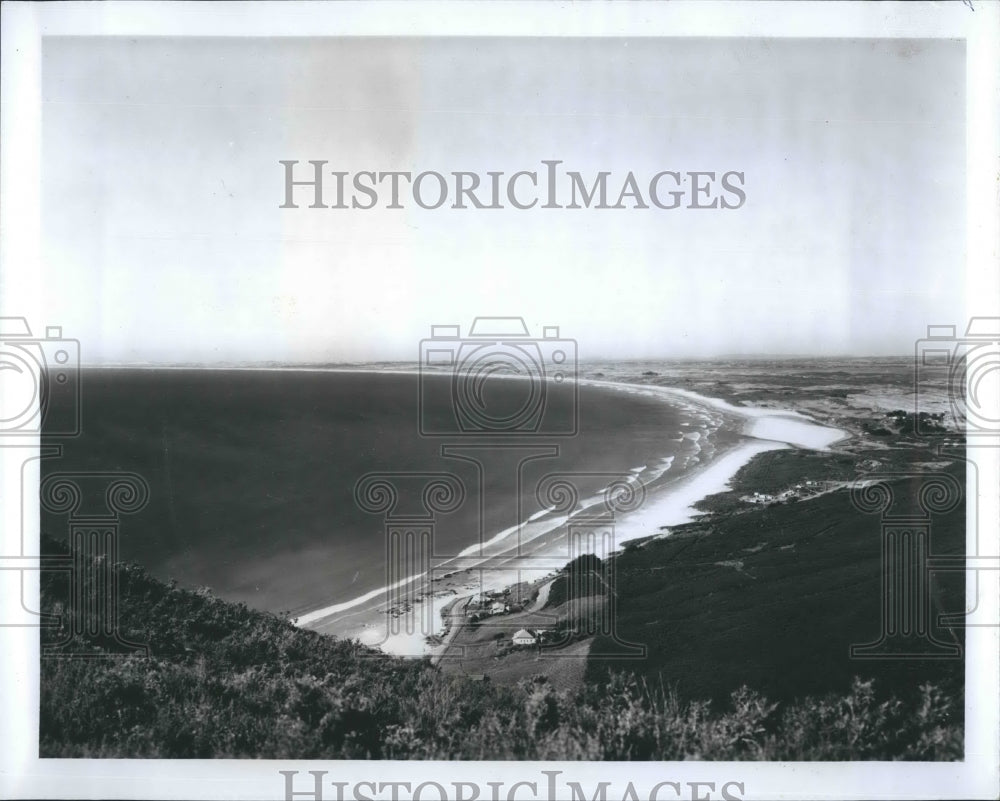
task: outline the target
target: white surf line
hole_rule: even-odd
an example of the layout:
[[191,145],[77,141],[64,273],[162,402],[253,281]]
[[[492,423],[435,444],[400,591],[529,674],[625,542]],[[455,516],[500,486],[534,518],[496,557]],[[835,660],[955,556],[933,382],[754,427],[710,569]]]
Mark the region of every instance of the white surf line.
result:
[[[668,511],[667,501],[672,512],[658,526],[663,527],[689,521],[696,501],[727,488],[734,475],[758,453],[787,446],[826,451],[832,444],[849,436],[847,432],[822,425],[796,411],[734,405],[722,399],[704,396],[689,390],[651,384],[576,378],[578,384],[629,393],[686,400],[697,408],[710,409],[743,419],[743,434],[759,441],[724,453],[693,469],[676,483],[664,488],[663,498],[649,509],[634,511],[627,519],[636,523],[641,518],[649,519],[655,507],[661,514]],[[425,372],[415,368],[385,368],[346,366],[331,367],[285,366],[272,367],[242,366],[146,365],[88,365],[87,368],[112,369],[245,371],[352,373],[421,376]],[[381,587],[352,600],[324,607],[298,616],[297,625],[304,626],[333,616],[385,595],[389,591],[417,581],[421,575],[403,578],[391,587]],[[520,524],[510,529],[502,531],[489,540],[487,544],[497,544],[519,528]],[[531,380],[533,376],[501,374],[493,377],[513,380]],[[690,500],[677,515],[681,490],[685,490],[683,500]],[[483,557],[484,564],[497,556],[502,557],[503,553]],[[448,371],[434,371],[426,374],[448,376]],[[620,538],[619,542],[649,534],[647,533]],[[483,547],[486,543],[470,546],[466,551]]]
[[[456,557],[442,561],[435,569],[435,573],[448,570],[456,562],[462,561],[466,563],[455,568],[456,572],[472,573],[478,570],[487,569],[497,562],[516,561],[518,546],[525,547],[536,543],[567,525],[575,515],[585,512],[602,503],[604,496],[602,491],[582,499],[577,509],[570,513],[557,515],[525,539],[514,540],[515,535],[526,535],[525,528],[552,512],[552,508],[540,510],[524,521],[502,530],[485,542],[472,544],[463,549]],[[374,600],[380,596],[387,597],[390,590],[415,584],[427,574],[420,574],[415,576],[402,579],[390,587],[385,586],[350,600],[320,608],[297,617],[296,625],[303,626],[319,622]],[[502,589],[502,585],[483,585],[483,591]],[[562,564],[561,558],[553,556],[554,561],[550,567],[557,568]],[[704,467],[709,471],[716,463],[710,460]],[[467,564],[469,557],[478,559],[473,565]],[[482,553],[489,547],[494,547],[493,553]],[[535,557],[546,558],[544,553],[536,553]],[[634,474],[629,480],[635,482],[639,477]]]
[[653,496],[652,502],[624,517],[620,522],[616,522],[616,544],[620,545],[631,540],[664,534],[662,529],[693,522],[697,515],[702,514],[694,505],[712,495],[727,491],[735,475],[756,456],[767,451],[786,449],[792,446],[781,442],[752,438],[733,448],[727,449],[700,469],[696,468],[673,484],[664,487],[662,492]]
[[403,587],[424,577],[427,574],[419,574],[411,577],[404,578],[392,585],[379,588],[349,601],[328,606],[300,615],[296,619],[296,626],[304,626],[375,599],[381,596],[385,597],[389,591]]
[[[498,559],[510,558],[514,555],[512,548],[500,549],[493,553],[480,555],[475,552],[490,545],[496,546],[520,531],[525,524],[519,523],[500,532],[485,543],[475,543],[465,548],[453,559],[445,560],[435,567],[434,572],[447,571],[451,562],[478,557],[478,561],[473,564],[456,568],[456,572],[471,572],[489,568],[492,562]],[[414,585],[427,574],[420,574],[400,580],[391,586],[384,586],[347,601],[323,607],[297,616],[295,625],[302,627],[319,622],[372,601],[380,597],[387,598],[390,591],[413,584]],[[551,533],[567,523],[570,515],[562,515],[549,522],[549,526],[522,544],[527,544]]]
[[[795,411],[736,406],[721,399],[706,397],[688,390],[657,385],[577,378],[579,384],[632,394],[685,400],[697,407],[712,409],[743,420],[743,434],[757,441],[732,449],[694,468],[677,482],[665,488],[658,501],[645,509],[639,509],[622,519],[618,544],[656,533],[663,527],[690,522],[697,513],[693,505],[707,496],[726,490],[735,474],[759,453],[789,446],[810,449],[823,450],[847,436],[846,432],[822,425]],[[383,587],[352,600],[313,611],[299,617],[298,625],[308,625],[373,600],[393,589],[406,585],[421,578],[417,576],[400,580],[391,588]],[[345,372],[406,375],[421,375],[419,370],[392,369],[308,368],[309,372]],[[470,555],[488,545],[497,545],[522,528],[523,522],[499,532],[485,543],[476,543],[463,550],[460,555]],[[482,566],[505,555],[501,552],[482,556]],[[506,375],[501,377],[513,380],[530,380],[528,376]],[[545,536],[567,521],[560,516],[558,524],[546,531]],[[270,370],[286,368],[260,368]]]

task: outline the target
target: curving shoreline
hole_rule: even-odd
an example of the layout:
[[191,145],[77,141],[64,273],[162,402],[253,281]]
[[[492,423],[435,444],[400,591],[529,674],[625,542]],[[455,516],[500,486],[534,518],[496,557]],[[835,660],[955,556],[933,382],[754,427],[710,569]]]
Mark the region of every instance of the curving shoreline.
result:
[[[663,534],[662,529],[691,521],[699,513],[693,505],[707,496],[724,491],[735,474],[755,456],[767,451],[791,447],[824,450],[847,436],[846,432],[816,423],[798,412],[738,406],[685,390],[656,385],[586,379],[578,379],[579,384],[689,404],[729,419],[741,434],[737,443],[712,450],[704,464],[697,464],[681,476],[655,487],[642,507],[615,521],[615,547],[634,539]],[[537,583],[561,568],[567,560],[563,549],[547,547],[553,543],[541,542],[532,550],[529,570],[502,551],[480,558],[475,565],[464,565],[443,579],[435,579],[433,592],[410,595],[404,612],[412,614],[415,604],[431,603],[436,637],[446,634],[450,626],[443,609],[471,593],[501,590],[522,582]],[[352,600],[312,610],[295,619],[296,624],[341,637],[356,638],[366,644],[396,655],[425,656],[440,651],[441,645],[428,643],[426,634],[404,625],[391,634],[389,623],[399,610],[382,609],[389,588],[383,587]],[[330,372],[347,372],[417,374],[418,370],[334,369]],[[392,589],[412,584],[421,577],[412,577],[399,581]],[[504,531],[492,539],[502,542]],[[505,376],[514,381],[522,377]],[[542,535],[531,541],[538,543]]]
[[739,418],[744,440],[714,453],[710,461],[663,488],[654,501],[628,516],[616,526],[618,544],[659,533],[664,528],[689,523],[700,513],[694,505],[710,495],[725,491],[733,477],[758,454],[773,450],[796,448],[825,450],[850,436],[846,431],[822,425],[795,411],[736,406],[723,400],[700,395],[691,391],[655,385],[623,382],[586,380],[581,383],[657,396],[683,398],[695,404],[713,409],[731,418]]

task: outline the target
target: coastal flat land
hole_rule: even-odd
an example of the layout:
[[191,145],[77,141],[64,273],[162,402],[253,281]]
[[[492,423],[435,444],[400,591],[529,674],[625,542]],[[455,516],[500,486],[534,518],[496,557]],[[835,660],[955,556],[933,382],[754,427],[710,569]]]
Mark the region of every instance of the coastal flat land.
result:
[[[537,675],[544,675],[552,686],[561,690],[578,690],[583,684],[588,656],[593,641],[593,637],[577,637],[555,629],[573,616],[593,617],[604,609],[605,599],[600,595],[579,599],[572,605],[564,600],[554,604],[547,603],[554,579],[542,582],[536,602],[519,612],[488,617],[480,621],[470,622],[465,609],[453,610],[451,618],[451,635],[438,657],[438,664],[445,673],[479,677],[486,676],[496,683],[510,685]],[[551,636],[546,645],[515,646],[512,637],[521,630],[550,632]]]
[[897,357],[783,358],[726,359],[612,363],[594,362],[580,367],[580,377],[620,381],[688,390],[707,397],[725,400],[735,405],[797,411],[820,423],[845,429],[860,437],[862,424],[897,408],[908,411],[945,412],[950,407],[946,372],[915,374],[914,356]]

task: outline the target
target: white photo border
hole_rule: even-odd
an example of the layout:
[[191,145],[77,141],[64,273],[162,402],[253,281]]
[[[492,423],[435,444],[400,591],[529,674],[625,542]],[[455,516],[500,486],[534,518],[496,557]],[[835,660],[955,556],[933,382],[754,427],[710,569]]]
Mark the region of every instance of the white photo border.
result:
[[[45,320],[39,285],[40,241],[41,42],[45,36],[204,36],[227,37],[417,36],[490,36],[892,38],[958,39],[965,41],[967,62],[967,274],[969,316],[1000,316],[1000,204],[995,183],[999,168],[998,84],[1000,4],[975,0],[964,3],[681,2],[626,4],[400,2],[288,3],[215,2],[5,3],[2,8],[2,161],[0,200],[0,313]],[[9,798],[226,798],[271,799],[284,797],[284,780],[278,770],[329,771],[326,779],[354,783],[364,781],[544,781],[541,770],[559,770],[588,789],[610,780],[617,789],[632,781],[641,794],[660,781],[742,783],[744,799],[996,798],[1000,781],[1000,631],[996,627],[967,629],[966,674],[966,759],[956,763],[695,763],[340,762],[248,760],[103,760],[38,758],[38,629],[0,628],[0,678],[4,712],[0,717],[0,795]],[[996,542],[1000,517],[998,448],[986,452],[979,466],[978,518],[983,531],[969,530],[968,543]],[[989,620],[1000,620],[1000,571],[979,574],[981,611]],[[4,489],[19,481],[20,460],[0,448],[0,474]],[[2,513],[5,540],[14,531],[7,502]],[[28,521],[38,521],[37,509],[28,509]]]

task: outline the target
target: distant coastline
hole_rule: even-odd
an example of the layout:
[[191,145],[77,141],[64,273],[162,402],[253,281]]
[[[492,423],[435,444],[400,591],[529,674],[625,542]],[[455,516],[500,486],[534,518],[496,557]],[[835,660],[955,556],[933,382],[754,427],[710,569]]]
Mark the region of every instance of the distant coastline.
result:
[[[846,432],[821,425],[795,410],[778,410],[749,406],[736,406],[721,398],[715,398],[683,389],[653,384],[636,383],[623,380],[603,380],[591,378],[576,378],[578,384],[617,390],[634,390],[647,396],[666,395],[685,399],[702,406],[744,419],[744,433],[752,438],[785,443],[792,446],[823,449],[848,436]],[[418,367],[330,366],[287,365],[277,366],[258,366],[236,365],[223,366],[136,364],[102,364],[98,365],[83,365],[84,369],[208,371],[287,372],[383,374],[420,376],[422,372]],[[491,377],[509,380],[525,380],[524,376],[499,374]],[[780,420],[778,428],[772,424]],[[795,422],[801,427],[791,428]]]

